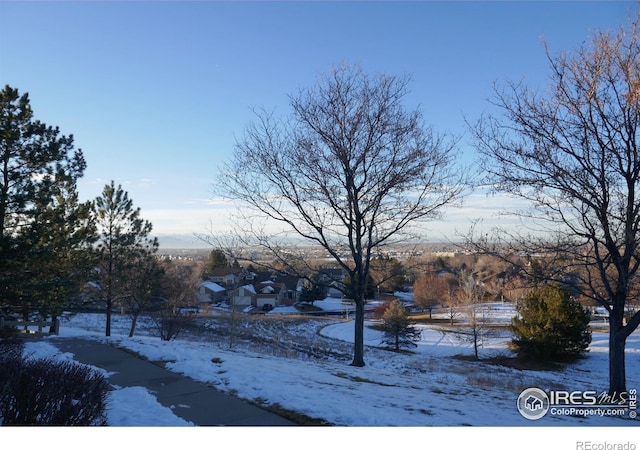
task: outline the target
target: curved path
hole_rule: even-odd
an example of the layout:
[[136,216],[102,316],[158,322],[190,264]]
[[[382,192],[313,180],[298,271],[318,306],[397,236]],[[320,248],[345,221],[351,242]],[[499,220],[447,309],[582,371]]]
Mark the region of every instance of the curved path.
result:
[[208,385],[170,371],[114,346],[90,339],[76,338],[55,338],[48,341],[62,351],[73,354],[76,361],[101,368],[109,372],[107,380],[111,385],[123,387],[142,386],[156,396],[158,402],[167,407],[171,408],[174,414],[198,426],[290,426],[296,424],[242,400],[223,393]]

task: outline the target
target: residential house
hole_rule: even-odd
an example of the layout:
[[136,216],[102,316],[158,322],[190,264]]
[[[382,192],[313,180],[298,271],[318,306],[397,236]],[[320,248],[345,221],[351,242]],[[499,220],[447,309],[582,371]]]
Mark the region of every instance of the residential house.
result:
[[270,281],[260,283],[255,286],[256,290],[256,301],[254,305],[259,308],[262,308],[266,305],[270,305],[273,307],[284,305],[287,298],[287,286],[283,283],[277,283]]
[[270,273],[265,272],[256,274],[255,282],[258,283],[270,282],[284,284],[286,290],[285,297],[282,301],[282,304],[288,305],[292,305],[296,302],[304,284],[304,279],[284,272],[274,272]]
[[253,285],[244,285],[232,290],[229,294],[229,303],[234,307],[244,307],[252,305],[256,307],[256,298],[257,294],[255,289]]
[[227,289],[212,281],[205,281],[200,283],[199,290],[199,295],[198,297],[199,303],[215,303],[220,301],[224,299]]
[[251,281],[254,275],[245,269],[240,267],[218,267],[213,270],[209,277],[211,281],[227,289],[228,290],[235,289],[246,281]]
[[274,307],[285,305],[292,304],[287,298],[287,288],[285,284],[281,283],[277,283],[270,281],[266,281],[252,285],[248,284],[239,287],[229,293],[229,303],[235,307],[240,307],[253,306],[258,308],[262,308],[266,305],[270,305]]
[[344,281],[346,277],[345,272],[341,269],[324,268],[319,270],[320,276],[320,281],[323,285],[327,286],[327,295],[331,297],[335,297],[339,298],[343,296],[344,285]]

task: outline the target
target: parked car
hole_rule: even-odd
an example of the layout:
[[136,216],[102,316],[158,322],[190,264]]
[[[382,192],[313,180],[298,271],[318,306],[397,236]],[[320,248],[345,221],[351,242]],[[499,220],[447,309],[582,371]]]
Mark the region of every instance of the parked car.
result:
[[263,311],[268,312],[266,311],[271,311],[273,309],[273,305],[269,304],[264,304],[262,308]]

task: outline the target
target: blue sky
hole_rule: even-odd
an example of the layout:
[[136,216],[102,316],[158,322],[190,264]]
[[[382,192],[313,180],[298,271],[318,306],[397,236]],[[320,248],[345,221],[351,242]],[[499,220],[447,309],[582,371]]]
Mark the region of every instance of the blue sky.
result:
[[[314,84],[318,74],[341,62],[361,65],[365,71],[412,76],[411,93],[407,98],[407,108],[421,107],[426,122],[439,132],[460,136],[460,148],[471,159],[474,153],[466,134],[465,117],[472,121],[491,108],[487,100],[492,95],[494,82],[522,79],[529,86],[543,89],[549,72],[542,37],[553,52],[576,50],[596,30],[612,30],[626,24],[637,3],[627,1],[551,2],[419,1],[337,2],[321,1],[243,2],[202,1],[24,2],[0,0],[0,16],[3,24],[0,39],[0,81],[29,94],[37,118],[75,137],[77,147],[83,150],[88,166],[79,188],[82,199],[94,199],[111,179],[123,186],[159,235],[178,234],[193,242],[192,234],[205,232],[208,227],[223,228],[227,206],[218,202],[212,188],[219,164],[231,156],[235,139],[253,118],[251,107],[262,106],[287,114],[287,95]],[[447,214],[447,228],[486,214],[492,205],[471,196],[466,207]],[[434,239],[439,239],[438,224],[434,224]]]

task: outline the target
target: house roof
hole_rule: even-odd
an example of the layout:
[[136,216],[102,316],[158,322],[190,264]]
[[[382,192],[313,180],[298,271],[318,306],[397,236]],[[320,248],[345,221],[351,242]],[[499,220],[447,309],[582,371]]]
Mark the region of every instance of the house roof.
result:
[[283,289],[286,289],[286,285],[283,283],[276,282],[270,281],[265,281],[267,282],[263,282],[256,285],[256,289],[259,291],[264,292],[267,290],[271,292],[279,291]]
[[321,268],[319,271],[320,274],[328,277],[334,280],[341,280],[344,278],[345,274],[343,270],[342,269],[326,268]]
[[200,284],[200,286],[210,290],[214,292],[222,292],[226,290],[225,288],[211,281],[205,281]]
[[211,273],[211,276],[216,277],[221,277],[229,275],[236,275],[240,273],[244,270],[243,268],[233,267],[215,267]]
[[257,294],[256,293],[255,289],[253,285],[243,285],[237,290],[242,289],[244,289],[248,291],[253,294]]

